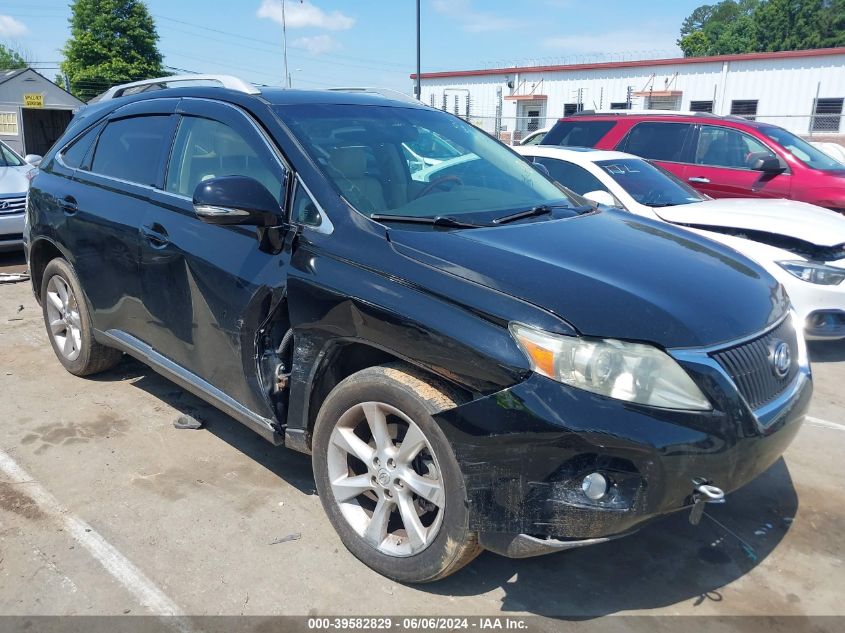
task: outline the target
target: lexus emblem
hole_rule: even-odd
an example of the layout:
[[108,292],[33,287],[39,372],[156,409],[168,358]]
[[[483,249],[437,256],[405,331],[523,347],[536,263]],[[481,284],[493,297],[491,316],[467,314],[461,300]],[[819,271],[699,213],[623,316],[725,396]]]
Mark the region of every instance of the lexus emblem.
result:
[[780,378],[785,378],[789,372],[792,363],[791,350],[787,343],[777,340],[772,343],[771,350],[771,359],[773,370],[776,376]]
[[3,201],[1,202],[0,203],[0,210],[6,210],[10,207],[10,203],[7,201]]

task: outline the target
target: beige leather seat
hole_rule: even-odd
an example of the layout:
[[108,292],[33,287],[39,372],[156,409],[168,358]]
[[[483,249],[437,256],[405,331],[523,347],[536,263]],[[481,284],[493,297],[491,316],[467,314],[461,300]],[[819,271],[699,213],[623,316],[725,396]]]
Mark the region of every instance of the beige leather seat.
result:
[[383,213],[387,207],[382,185],[379,180],[367,174],[367,159],[364,146],[349,146],[334,149],[329,155],[329,163],[335,172],[333,175],[343,195],[359,210],[366,213]]

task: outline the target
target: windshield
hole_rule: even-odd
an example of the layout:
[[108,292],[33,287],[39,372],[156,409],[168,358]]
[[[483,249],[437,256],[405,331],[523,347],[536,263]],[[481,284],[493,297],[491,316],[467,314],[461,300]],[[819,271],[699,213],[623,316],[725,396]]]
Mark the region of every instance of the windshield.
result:
[[797,159],[808,166],[814,169],[832,171],[845,171],[845,165],[824,153],[794,134],[782,128],[774,126],[760,126],[759,130],[766,136],[780,145]]
[[0,142],[0,167],[15,167],[24,165],[24,163],[20,157],[4,143]]
[[636,202],[651,207],[674,206],[704,201],[706,198],[684,183],[660,168],[644,160],[634,158],[600,161],[595,164],[600,167],[616,181]]
[[[487,213],[499,215],[506,211],[528,209],[545,205],[573,205],[577,204],[547,177],[541,174],[527,162],[480,130],[456,117],[431,109],[337,104],[280,105],[275,109],[342,196],[360,212],[369,215],[387,215],[413,218]],[[455,156],[432,165],[413,157],[405,149],[422,139],[432,137],[452,149]]]
[[460,156],[461,152],[452,146],[437,134],[427,130],[420,130],[418,137],[413,141],[402,144],[419,157],[440,160],[446,160]]

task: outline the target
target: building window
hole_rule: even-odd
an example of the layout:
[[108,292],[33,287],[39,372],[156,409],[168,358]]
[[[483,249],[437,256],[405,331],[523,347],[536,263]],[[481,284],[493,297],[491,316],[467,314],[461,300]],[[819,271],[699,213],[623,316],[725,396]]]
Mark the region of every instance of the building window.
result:
[[564,105],[564,116],[569,116],[583,110],[583,105],[576,103],[568,103]]
[[627,101],[625,102],[610,102],[610,110],[625,110],[630,109],[630,105]]
[[690,110],[694,112],[711,113],[713,112],[713,100],[707,101],[690,101]]
[[815,109],[812,124],[812,131],[831,132],[838,132],[840,129],[840,125],[843,108],[843,98],[821,98],[816,100]]
[[17,136],[19,132],[17,116],[16,112],[0,112],[0,134]]
[[754,120],[757,114],[758,100],[733,100],[731,103],[731,107],[730,114],[747,118],[751,120]]

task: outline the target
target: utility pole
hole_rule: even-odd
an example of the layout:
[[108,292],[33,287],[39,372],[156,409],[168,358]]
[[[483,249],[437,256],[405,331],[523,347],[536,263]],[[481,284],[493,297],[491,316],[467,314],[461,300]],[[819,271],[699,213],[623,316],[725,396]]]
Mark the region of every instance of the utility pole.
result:
[[421,20],[421,10],[420,8],[421,0],[417,0],[416,5],[417,46],[416,55],[416,82],[415,91],[416,97],[419,101],[421,98]]
[[286,23],[285,6],[285,0],[281,0],[282,14],[283,40],[284,73],[285,75],[285,85],[287,88],[291,88],[291,79],[288,66],[287,49]]

